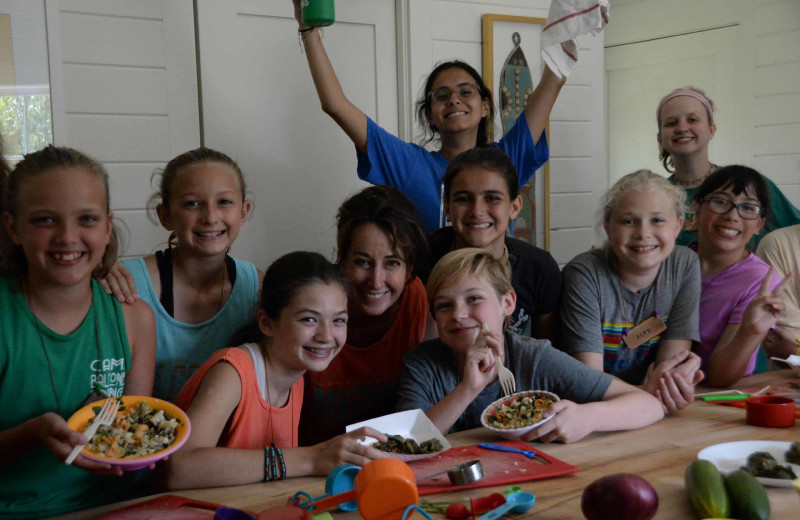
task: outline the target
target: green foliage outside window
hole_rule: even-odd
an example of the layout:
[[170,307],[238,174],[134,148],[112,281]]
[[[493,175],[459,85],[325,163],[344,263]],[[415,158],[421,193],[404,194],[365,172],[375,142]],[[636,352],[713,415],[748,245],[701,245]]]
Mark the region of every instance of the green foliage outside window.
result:
[[4,149],[4,156],[12,163],[20,159],[24,154],[42,149],[53,141],[50,95],[45,94],[34,95],[0,96],[0,129],[2,133]]

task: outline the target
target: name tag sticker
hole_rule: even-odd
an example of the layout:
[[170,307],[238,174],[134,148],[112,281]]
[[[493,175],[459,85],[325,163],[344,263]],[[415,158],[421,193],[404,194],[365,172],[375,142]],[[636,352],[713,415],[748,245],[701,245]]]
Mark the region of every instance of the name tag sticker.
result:
[[634,327],[625,334],[622,339],[627,347],[631,349],[635,349],[647,342],[665,330],[666,330],[666,323],[660,318],[656,316],[651,317]]

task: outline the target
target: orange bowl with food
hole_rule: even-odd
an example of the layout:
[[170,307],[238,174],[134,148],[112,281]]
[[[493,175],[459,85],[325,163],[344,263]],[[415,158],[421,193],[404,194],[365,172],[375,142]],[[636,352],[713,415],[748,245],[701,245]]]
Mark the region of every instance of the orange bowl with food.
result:
[[[191,424],[185,412],[170,402],[147,396],[126,396],[114,398],[120,402],[119,410],[113,424],[106,426],[100,426],[88,444],[81,450],[81,455],[93,460],[119,466],[124,470],[133,470],[143,468],[163,459],[181,447],[186,441],[191,431]],[[81,432],[85,431],[106,400],[101,400],[85,406],[74,413],[66,423],[71,429]]]

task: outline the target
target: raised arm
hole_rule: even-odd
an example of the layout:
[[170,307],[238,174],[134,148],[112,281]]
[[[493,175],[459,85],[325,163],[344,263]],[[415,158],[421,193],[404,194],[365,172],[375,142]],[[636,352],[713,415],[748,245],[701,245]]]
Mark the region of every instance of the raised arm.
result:
[[566,81],[566,77],[559,78],[551,71],[549,67],[545,66],[540,81],[537,85],[525,106],[525,115],[534,143],[536,143],[541,135],[550,116],[551,111],[562,88]]
[[713,351],[709,360],[707,381],[710,386],[720,387],[729,386],[743,377],[750,359],[769,330],[774,326],[784,307],[783,290],[794,274],[790,273],[770,291],[774,270],[770,268],[762,283],[757,297],[749,303],[744,313],[740,324],[728,324]]
[[298,22],[301,37],[312,77],[323,111],[331,116],[350,138],[361,153],[367,153],[367,119],[365,114],[348,100],[343,91],[323,45],[320,31],[303,26],[300,13],[299,0],[293,0],[296,18]]

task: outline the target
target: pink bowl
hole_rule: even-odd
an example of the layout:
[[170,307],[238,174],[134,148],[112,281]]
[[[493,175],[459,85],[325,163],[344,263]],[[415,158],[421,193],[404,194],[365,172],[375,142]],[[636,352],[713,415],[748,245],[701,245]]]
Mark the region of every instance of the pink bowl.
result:
[[746,422],[751,425],[766,427],[792,427],[795,423],[795,414],[796,404],[794,400],[786,397],[762,395],[747,398],[745,402],[746,414]]

